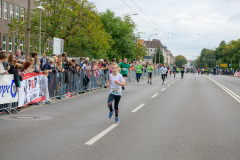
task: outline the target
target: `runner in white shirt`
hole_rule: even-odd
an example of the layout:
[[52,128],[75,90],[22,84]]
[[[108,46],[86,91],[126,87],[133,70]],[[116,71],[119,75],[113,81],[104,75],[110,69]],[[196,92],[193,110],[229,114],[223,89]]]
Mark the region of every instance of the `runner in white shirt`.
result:
[[161,70],[162,80],[163,80],[162,84],[164,84],[166,74],[168,70],[165,64],[164,65],[163,64],[161,68],[160,72]]
[[112,70],[112,74],[109,75],[109,80],[107,84],[106,83],[106,87],[108,87],[110,83],[110,89],[108,101],[108,106],[110,111],[109,115],[109,119],[111,119],[114,111],[112,105],[114,99],[115,103],[114,101],[115,117],[115,123],[119,123],[119,119],[118,114],[119,112],[118,105],[120,101],[122,93],[122,86],[125,86],[126,84],[126,82],[122,75],[118,73],[118,69],[119,67],[117,63],[113,63],[111,66]]

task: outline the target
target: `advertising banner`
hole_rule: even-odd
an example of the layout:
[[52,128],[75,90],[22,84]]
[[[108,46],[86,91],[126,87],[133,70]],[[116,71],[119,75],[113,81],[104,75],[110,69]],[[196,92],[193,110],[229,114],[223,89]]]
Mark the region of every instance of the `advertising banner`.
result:
[[234,76],[236,77],[240,77],[240,72],[235,72]]
[[18,92],[16,92],[16,86],[14,80],[13,75],[0,75],[0,104],[12,103],[13,102],[18,102]]
[[21,82],[21,86],[19,90],[19,107],[25,106],[26,105],[30,103],[36,103],[41,101],[45,99],[42,92],[42,80],[43,74],[41,73],[26,73],[23,78],[23,81]]

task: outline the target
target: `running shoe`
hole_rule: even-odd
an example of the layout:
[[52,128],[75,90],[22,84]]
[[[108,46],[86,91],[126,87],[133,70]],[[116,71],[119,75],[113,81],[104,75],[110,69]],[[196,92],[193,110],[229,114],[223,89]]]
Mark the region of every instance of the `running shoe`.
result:
[[152,83],[153,82],[150,82],[150,86]]
[[149,84],[149,81],[148,82]]
[[113,119],[112,118],[114,111],[113,109],[113,111],[109,113],[109,119]]
[[44,103],[47,105],[52,103],[49,101]]
[[119,123],[119,118],[115,118],[115,123],[119,124],[117,123]]
[[125,90],[125,88],[126,87],[122,86],[122,89]]

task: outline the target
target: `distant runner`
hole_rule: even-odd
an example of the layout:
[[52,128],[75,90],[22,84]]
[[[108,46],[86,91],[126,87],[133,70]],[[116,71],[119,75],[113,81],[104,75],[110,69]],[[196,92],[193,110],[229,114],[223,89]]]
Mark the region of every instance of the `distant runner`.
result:
[[182,64],[181,71],[181,79],[183,79],[184,74],[185,70],[184,66]]
[[174,79],[175,77],[175,76],[177,69],[176,70],[176,65],[174,65],[173,69]]
[[[121,74],[124,78],[126,82],[127,80],[127,76],[129,75],[130,77],[130,64],[127,63],[127,58],[125,58],[123,63],[122,61],[119,65],[119,66],[121,69],[120,75]],[[123,91],[125,88],[123,85],[122,87]]]
[[139,81],[141,77],[142,73],[143,66],[139,64],[138,60],[136,63],[136,65],[134,69],[136,70],[137,83],[138,82],[137,84],[139,84]]
[[148,84],[149,82],[149,77],[150,79],[150,84],[152,84],[152,73],[154,69],[154,66],[153,68],[151,61],[147,67],[148,75]]

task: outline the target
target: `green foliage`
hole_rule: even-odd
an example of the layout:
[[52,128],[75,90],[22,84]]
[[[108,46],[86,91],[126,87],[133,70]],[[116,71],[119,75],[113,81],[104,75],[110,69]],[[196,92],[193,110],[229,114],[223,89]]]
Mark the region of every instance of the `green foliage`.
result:
[[183,65],[187,64],[187,60],[185,56],[179,55],[175,57],[175,59],[174,63],[177,67],[181,67]]
[[[159,46],[155,52],[156,54],[155,53],[152,59],[153,62],[157,64],[158,63],[163,64],[164,62],[164,58],[163,53],[160,47]],[[156,63],[155,60],[155,55],[157,55],[156,58]],[[160,63],[159,60],[159,54],[160,56]]]
[[115,16],[115,13],[109,10],[105,10],[107,11],[105,12],[100,13],[101,18],[101,22],[102,22],[106,31],[111,37],[113,41],[113,43],[111,47],[107,53],[107,57],[111,58],[115,57],[116,58],[124,58],[133,59],[137,58],[138,55],[142,56],[143,55],[142,51],[139,51],[137,45],[136,38],[137,40],[138,35],[134,34],[134,32],[136,25],[132,20],[130,16],[125,14],[123,18]]
[[[203,49],[201,53],[196,62],[196,66],[200,68],[206,67],[205,68],[209,67],[211,68],[218,64],[218,65],[222,63],[231,64],[232,61],[232,68],[237,69],[235,68],[239,68],[240,52],[240,39],[229,42],[227,45],[225,41],[221,41],[221,42],[217,48],[215,50]],[[202,60],[204,56],[205,59],[215,59],[216,61]]]
[[[41,0],[44,11],[42,11],[42,29],[41,33],[42,37],[41,48],[46,49],[47,48],[46,43],[48,41],[52,41],[53,37],[56,37],[64,39],[65,45],[64,50],[69,52],[68,55],[73,56],[86,56],[91,55],[96,58],[102,56],[104,57],[111,46],[112,42],[110,35],[106,33],[100,17],[96,10],[95,6],[91,3],[86,0],[82,0],[82,4],[75,0]],[[38,50],[39,36],[39,24],[40,22],[39,9],[33,9],[31,13],[31,50]],[[9,34],[18,36],[24,39],[26,32],[26,21],[22,20],[13,20],[8,26],[10,27]],[[37,1],[35,5],[39,5]]]

